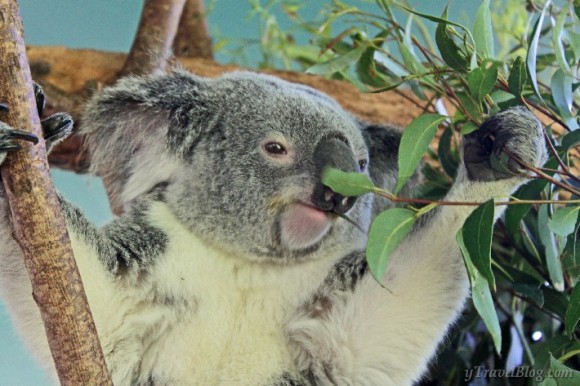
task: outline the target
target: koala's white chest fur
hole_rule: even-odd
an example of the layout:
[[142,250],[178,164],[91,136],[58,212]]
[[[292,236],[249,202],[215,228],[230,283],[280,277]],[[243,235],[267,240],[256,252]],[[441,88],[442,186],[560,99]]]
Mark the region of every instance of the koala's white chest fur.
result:
[[[285,326],[289,317],[320,285],[334,261],[323,256],[317,260],[290,266],[255,263],[214,250],[197,239],[177,221],[163,204],[155,204],[150,215],[157,226],[169,236],[168,248],[150,274],[127,280],[136,280],[139,285],[127,286],[120,282],[117,292],[106,297],[87,289],[89,299],[103,304],[95,318],[101,335],[106,337],[103,343],[104,350],[111,353],[113,372],[121,376],[120,383],[130,382],[137,365],[139,373],[178,384],[221,385],[257,385],[269,378],[293,369],[293,362],[287,350]],[[117,310],[115,316],[106,311],[109,307]],[[118,313],[119,309],[125,310],[121,317]]]

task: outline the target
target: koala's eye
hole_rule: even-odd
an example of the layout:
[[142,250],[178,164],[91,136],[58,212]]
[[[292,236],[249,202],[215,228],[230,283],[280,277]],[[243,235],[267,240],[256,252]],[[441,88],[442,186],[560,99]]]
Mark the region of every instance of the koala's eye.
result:
[[368,161],[366,159],[362,159],[358,161],[359,166],[361,171],[364,171],[367,165]]
[[264,145],[264,147],[265,151],[271,154],[278,155],[283,155],[287,154],[287,151],[285,147],[281,144],[277,142],[269,142]]

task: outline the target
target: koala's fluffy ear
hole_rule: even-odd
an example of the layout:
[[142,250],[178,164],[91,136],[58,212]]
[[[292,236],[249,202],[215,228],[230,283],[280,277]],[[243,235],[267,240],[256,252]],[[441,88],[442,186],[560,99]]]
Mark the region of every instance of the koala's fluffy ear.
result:
[[192,149],[201,134],[211,129],[213,106],[207,92],[206,80],[192,75],[184,71],[178,70],[168,74],[124,78],[96,95],[87,105],[83,117],[83,128],[82,133],[91,156],[91,168],[106,181],[113,208],[121,208],[138,196],[148,191],[156,185],[169,180],[176,169],[182,157]]

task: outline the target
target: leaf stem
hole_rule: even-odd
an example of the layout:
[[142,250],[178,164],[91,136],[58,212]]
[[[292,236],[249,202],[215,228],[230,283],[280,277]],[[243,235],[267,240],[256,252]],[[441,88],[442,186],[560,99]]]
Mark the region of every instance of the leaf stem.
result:
[[[402,197],[394,195],[389,192],[379,188],[373,188],[372,192],[393,202],[398,203],[421,204],[440,206],[480,206],[484,202],[460,201],[432,200],[426,199]],[[573,200],[523,200],[501,201],[495,202],[495,206],[510,205],[539,204],[580,204],[580,199],[575,199]]]

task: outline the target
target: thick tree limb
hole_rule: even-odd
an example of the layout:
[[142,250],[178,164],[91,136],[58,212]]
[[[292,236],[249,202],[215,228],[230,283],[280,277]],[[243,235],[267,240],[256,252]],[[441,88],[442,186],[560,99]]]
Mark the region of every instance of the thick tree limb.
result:
[[[79,50],[60,47],[29,47],[28,52],[34,79],[42,84],[47,94],[47,114],[59,111],[67,111],[72,114],[77,126],[82,125],[82,103],[92,91],[112,82],[125,62],[126,54],[90,50]],[[361,93],[353,86],[345,82],[329,80],[316,76],[291,72],[270,70],[269,73],[291,81],[306,84],[325,92],[339,101],[342,106],[362,119],[372,122],[387,123],[404,126],[421,113],[421,109],[406,99],[415,97],[408,93],[403,97],[394,92],[375,94]],[[82,141],[74,135],[56,148],[50,155],[50,162],[55,166],[81,173],[87,171],[88,161],[85,154],[80,152]],[[179,58],[179,63],[191,71],[201,76],[216,77],[225,72],[239,70],[236,66],[218,64],[210,60],[195,58]]]
[[174,55],[182,57],[213,59],[212,41],[208,31],[208,27],[206,21],[203,0],[187,0],[183,11],[176,36],[173,45]]
[[[9,156],[1,171],[2,179],[10,206],[14,235],[21,247],[32,283],[32,294],[41,312],[49,344],[59,377],[62,385],[112,385],[77,268],[57,196],[50,180],[44,142],[41,138],[39,145],[22,144],[23,149]],[[32,129],[33,133],[42,138],[40,125],[24,43],[21,34],[22,25],[16,0],[0,0],[0,99],[11,107],[6,123],[23,130]]]
[[163,70],[172,54],[171,49],[186,0],[146,0],[144,5],[138,30],[131,49],[120,75],[127,75],[134,74],[139,75],[152,73],[158,71]]

